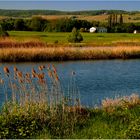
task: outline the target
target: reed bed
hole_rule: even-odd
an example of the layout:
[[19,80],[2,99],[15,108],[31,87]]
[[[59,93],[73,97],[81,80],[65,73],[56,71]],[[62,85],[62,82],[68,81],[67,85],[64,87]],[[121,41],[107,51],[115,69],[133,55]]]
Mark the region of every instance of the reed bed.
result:
[[[58,77],[57,71],[54,65],[50,66],[41,65],[36,69],[32,68],[31,72],[26,73],[20,70],[16,67],[12,68],[4,67],[3,68],[4,73],[0,75],[0,85],[3,91],[3,95],[5,98],[5,102],[0,115],[0,138],[27,138],[32,136],[41,131],[45,128],[50,128],[48,133],[52,134],[54,138],[60,137],[64,137],[68,136],[73,133],[76,124],[80,117],[82,120],[82,115],[86,115],[83,108],[81,110],[80,97],[79,92],[75,82],[75,74],[73,71],[71,75],[72,76],[70,82],[68,86],[69,87],[67,93],[65,93],[61,84],[61,78]],[[5,120],[5,123],[2,121]]]
[[29,48],[40,47],[44,47],[48,45],[44,42],[43,42],[36,38],[27,38],[29,39],[25,38],[27,39],[22,38],[22,40],[19,40],[11,37],[9,38],[10,37],[6,37],[4,38],[0,38],[0,48]]
[[75,60],[87,60],[106,59],[127,59],[140,58],[140,47],[124,47],[120,46],[120,47],[81,47],[57,47],[37,48],[27,48],[29,49],[22,47],[24,48],[6,48],[0,49],[0,61],[3,62],[15,62],[34,61],[56,61]]

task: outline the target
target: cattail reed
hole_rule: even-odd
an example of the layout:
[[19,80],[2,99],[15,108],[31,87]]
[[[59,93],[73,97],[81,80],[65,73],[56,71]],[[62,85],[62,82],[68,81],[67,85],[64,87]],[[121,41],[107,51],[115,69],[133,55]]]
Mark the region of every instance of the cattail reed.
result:
[[5,66],[3,69],[6,74],[9,74],[10,72],[8,68],[8,67]]
[[[9,112],[12,112],[11,108],[12,106],[16,109],[18,110],[19,109],[23,111],[19,111],[25,115],[29,113],[32,117],[36,117],[41,120],[42,124],[49,118],[51,123],[52,123],[54,118],[61,123],[60,127],[64,127],[64,123],[69,122],[69,116],[70,110],[73,110],[71,115],[73,115],[70,126],[71,130],[73,130],[75,119],[76,121],[76,108],[80,108],[80,100],[78,100],[76,94],[74,97],[74,94],[78,93],[75,87],[73,92],[69,92],[70,96],[67,96],[67,93],[64,93],[61,82],[61,77],[59,78],[57,70],[55,66],[53,65],[48,65],[48,67],[47,67],[43,65],[37,67],[38,71],[34,68],[32,68],[30,72],[25,73],[16,67],[13,68],[14,73],[10,73],[10,72],[9,68],[5,66],[3,69],[5,74],[6,78],[5,79],[9,81],[9,85],[8,89],[10,89],[10,93],[12,94],[11,99],[9,97],[9,90],[8,92],[6,82],[1,78],[0,77],[0,82],[4,89],[5,96],[5,100],[6,104],[10,99],[11,100],[11,104],[10,108],[8,108]],[[58,120],[58,116],[61,116],[61,120]],[[73,104],[70,104],[70,103],[72,99]],[[77,103],[78,104],[75,103],[74,105],[75,99]],[[6,76],[7,74],[10,76]],[[65,129],[62,131],[66,131]]]
[[14,66],[14,72],[17,72],[18,71],[17,67]]

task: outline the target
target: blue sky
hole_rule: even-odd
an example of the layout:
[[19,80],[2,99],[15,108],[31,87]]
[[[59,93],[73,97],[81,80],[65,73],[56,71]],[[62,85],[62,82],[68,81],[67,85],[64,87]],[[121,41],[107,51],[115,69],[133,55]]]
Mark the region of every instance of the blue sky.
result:
[[119,0],[112,0],[114,1],[108,0],[109,1],[101,0],[96,1],[94,0],[87,0],[89,1],[81,0],[75,0],[77,1],[71,0],[72,1],[64,0],[50,0],[38,1],[28,0],[22,1],[24,0],[15,0],[17,1],[8,0],[10,1],[6,0],[4,1],[0,0],[0,9],[42,9],[55,10],[68,11],[85,10],[93,10],[108,9],[112,9],[129,10],[129,11],[136,10],[140,10],[140,0],[133,1]]

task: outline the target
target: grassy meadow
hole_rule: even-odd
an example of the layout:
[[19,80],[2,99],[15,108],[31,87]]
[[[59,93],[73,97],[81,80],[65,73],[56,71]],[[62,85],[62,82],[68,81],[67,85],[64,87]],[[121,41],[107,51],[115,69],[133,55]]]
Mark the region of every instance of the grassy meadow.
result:
[[[82,43],[80,44],[83,45],[100,46],[114,46],[122,45],[126,46],[131,45],[129,46],[134,45],[136,44],[137,46],[140,45],[139,43],[140,39],[140,34],[135,34],[129,33],[131,34],[125,33],[82,33],[82,35],[84,39]],[[29,38],[40,39],[40,40],[45,42],[54,44],[56,40],[57,42],[58,40],[58,44],[65,45],[65,44],[67,45],[69,44],[67,40],[68,37],[70,33],[60,32],[53,32],[55,33],[49,32],[35,32],[17,31],[10,31],[9,33],[11,37],[12,37],[18,40],[25,40],[25,39],[29,40]]]

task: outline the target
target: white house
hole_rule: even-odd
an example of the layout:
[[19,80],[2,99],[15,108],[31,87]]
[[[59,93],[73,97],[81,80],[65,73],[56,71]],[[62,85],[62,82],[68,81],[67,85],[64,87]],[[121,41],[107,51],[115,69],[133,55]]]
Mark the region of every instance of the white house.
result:
[[137,34],[137,30],[133,30],[135,31],[132,33]]
[[92,27],[89,29],[90,33],[94,33],[96,30],[96,28],[94,27]]

